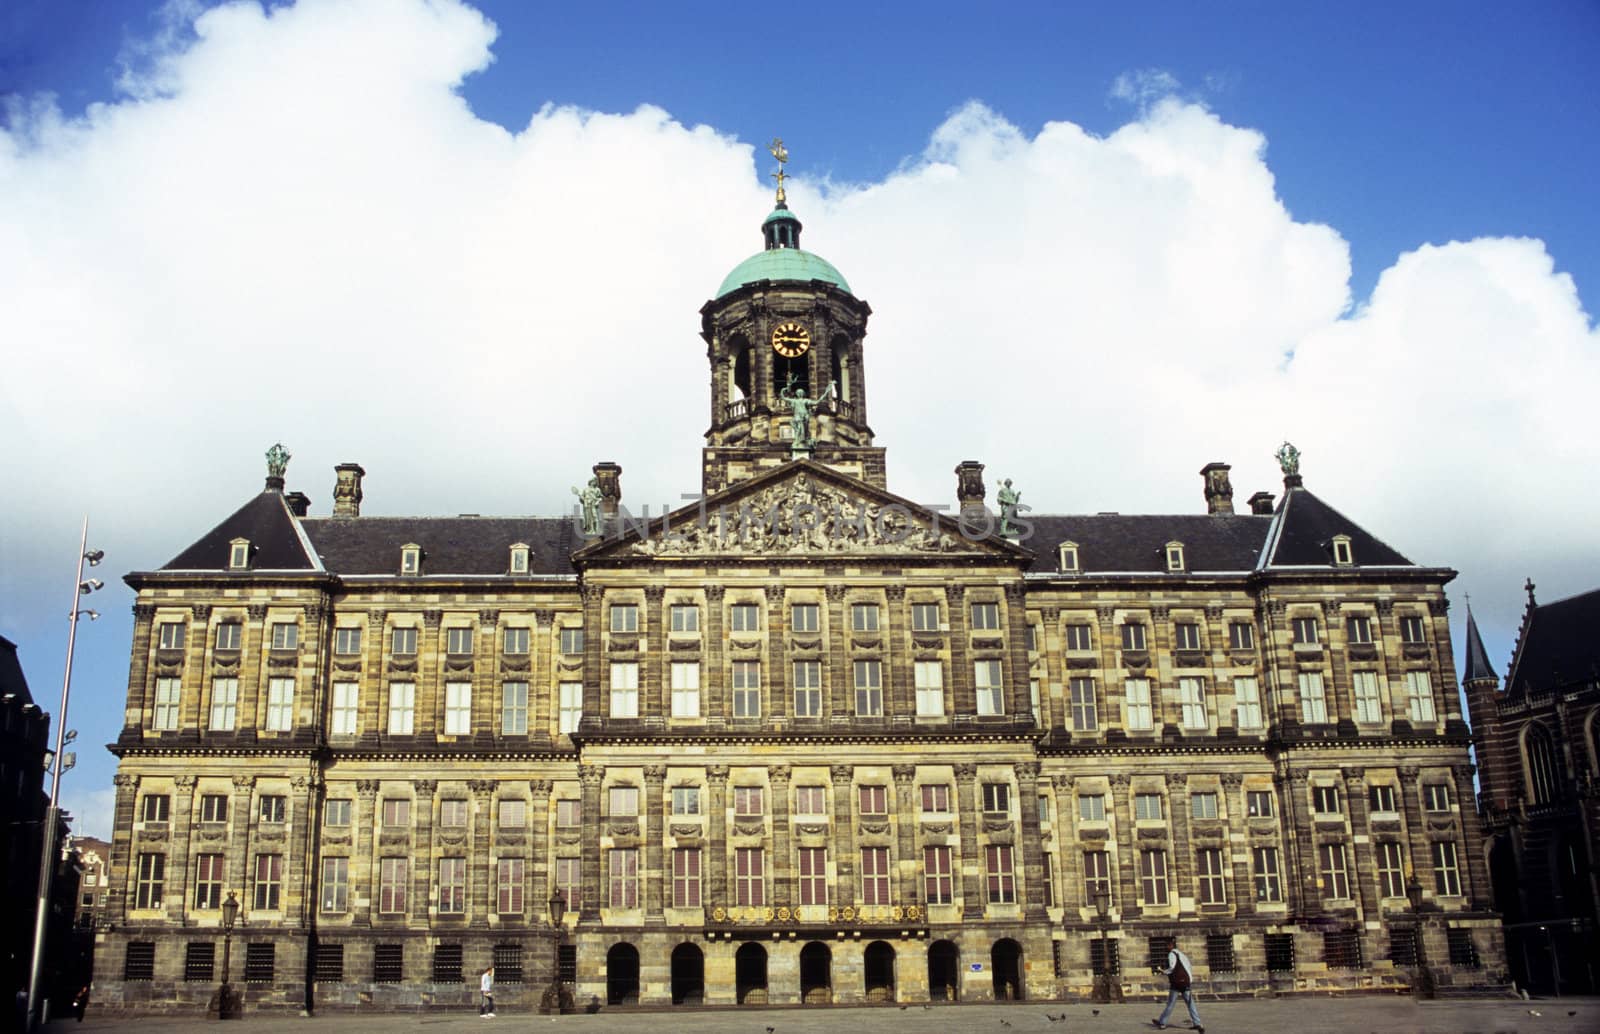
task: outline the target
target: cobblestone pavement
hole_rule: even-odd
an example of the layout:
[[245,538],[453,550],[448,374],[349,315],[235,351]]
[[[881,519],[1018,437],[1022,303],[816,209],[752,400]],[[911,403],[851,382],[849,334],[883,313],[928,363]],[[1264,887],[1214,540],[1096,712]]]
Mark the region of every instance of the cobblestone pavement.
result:
[[[312,1018],[281,1014],[251,1014],[228,1028],[236,1034],[276,1034],[280,1032],[343,1034],[395,1034],[400,1031],[510,1030],[594,1034],[611,1031],[656,1034],[815,1034],[868,1031],[872,1034],[967,1032],[1006,1034],[1040,1031],[1134,1034],[1148,1030],[1163,1001],[1099,1006],[1040,1002],[1000,1005],[883,1006],[821,1008],[612,1011],[552,1018],[524,1012],[505,1012],[490,1020],[478,1018],[472,1008],[419,1013],[327,1014]],[[1209,1033],[1290,1031],[1294,1034],[1376,1034],[1592,1034],[1600,1029],[1600,998],[1573,998],[1531,1001],[1483,1000],[1420,1003],[1395,997],[1300,997],[1265,1000],[1198,1003]],[[69,1020],[50,1023],[48,1034],[91,1034],[96,1031],[196,1031],[215,1028],[215,1020],[163,1016],[133,1019],[91,1015],[80,1025]],[[1188,1027],[1181,1002],[1174,1011],[1174,1031]]]

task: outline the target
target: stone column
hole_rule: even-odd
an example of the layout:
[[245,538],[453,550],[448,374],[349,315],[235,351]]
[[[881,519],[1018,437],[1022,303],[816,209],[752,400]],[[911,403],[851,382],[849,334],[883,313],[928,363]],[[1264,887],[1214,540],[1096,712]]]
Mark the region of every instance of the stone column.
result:
[[703,656],[702,693],[705,720],[710,727],[724,727],[731,709],[728,685],[730,680],[724,637],[724,601],[725,591],[724,586],[708,584],[704,586],[707,603],[707,617]]
[[663,728],[670,713],[670,682],[664,676],[670,661],[665,641],[666,617],[663,604],[665,593],[664,586],[653,585],[645,587],[645,625],[647,652],[640,658],[639,715],[644,725]]
[[[1248,820],[1242,794],[1243,777],[1236,773],[1224,773],[1220,779],[1224,790],[1227,819],[1228,842],[1225,848],[1230,867],[1231,894],[1236,914],[1244,915],[1255,912],[1255,898],[1251,870],[1251,858],[1252,844],[1248,834]],[[1234,859],[1240,843],[1248,859],[1242,864]],[[1235,840],[1235,835],[1243,836],[1243,840]]]
[[663,885],[670,876],[663,869],[663,849],[664,783],[668,769],[663,765],[650,765],[644,767],[645,847],[645,863],[643,874],[646,922],[660,922],[663,917]]
[[895,897],[900,904],[907,905],[919,900],[918,879],[920,860],[916,853],[916,842],[918,803],[915,799],[916,764],[899,764],[892,767],[896,798],[895,822],[897,837],[897,855],[898,887]]
[[1024,919],[1030,923],[1048,923],[1043,887],[1045,881],[1038,810],[1039,763],[1034,760],[1014,764],[1020,798],[1020,815],[1024,900]]
[[168,899],[177,903],[176,915],[179,921],[186,924],[193,907],[192,895],[188,892],[195,863],[191,848],[191,836],[194,811],[194,791],[197,780],[191,773],[174,776],[175,795],[172,803],[171,846],[168,868]]
[[319,884],[313,867],[316,863],[317,823],[319,814],[318,803],[322,783],[320,775],[312,774],[293,777],[291,781],[293,792],[288,804],[290,824],[286,839],[284,889],[285,913],[290,912],[287,903],[295,902],[303,926],[315,915],[320,902],[308,898]]
[[1362,919],[1370,921],[1380,919],[1380,912],[1374,880],[1376,870],[1371,843],[1364,767],[1351,767],[1343,771],[1346,804],[1352,831],[1356,834],[1352,839],[1351,877],[1357,884]]
[[229,802],[228,868],[229,874],[228,886],[241,888],[240,900],[242,916],[247,918],[254,901],[243,889],[253,886],[253,873],[251,869],[252,828],[253,824],[250,807],[256,776],[241,775],[232,777],[234,791]]
[[907,632],[905,589],[904,585],[891,585],[886,588],[888,612],[884,654],[886,714],[891,725],[908,728],[912,723],[915,710],[911,680],[912,664]]
[[1416,765],[1400,765],[1398,769],[1400,784],[1398,788],[1405,825],[1403,839],[1407,846],[1408,869],[1416,875],[1430,892],[1434,889],[1431,880],[1422,880],[1422,874],[1431,868],[1430,843],[1421,809],[1420,767]]
[[384,668],[385,644],[385,612],[376,608],[368,610],[363,649],[364,660],[361,678],[360,700],[362,705],[358,713],[358,732],[364,740],[370,741],[387,732],[388,686]]
[[1114,772],[1110,775],[1113,803],[1113,820],[1116,829],[1117,857],[1114,862],[1121,910],[1124,919],[1139,916],[1142,912],[1137,891],[1138,856],[1133,839],[1134,822],[1130,802],[1130,778],[1126,772]]
[[[135,863],[132,848],[132,835],[138,780],[131,774],[119,772],[113,778],[115,793],[113,832],[113,856],[127,861],[109,867],[110,882],[107,897],[107,912],[103,917],[104,925],[123,925],[128,909],[127,897]],[[148,637],[148,619],[146,619],[146,634]]]
[[591,764],[580,764],[579,770],[582,792],[581,812],[586,831],[581,847],[581,872],[582,902],[578,922],[586,924],[598,923],[600,919],[601,879],[601,856],[599,831],[602,827],[601,788],[605,771],[603,767]]
[[[1115,621],[1115,607],[1101,604],[1097,609],[1096,639],[1103,676],[1099,681],[1099,700],[1103,702],[1104,718],[1098,724],[1103,728],[1115,721],[1120,724],[1125,690],[1126,667],[1118,664],[1119,637]],[[1062,713],[1060,727],[1071,730],[1071,708],[1070,685],[1074,670],[1068,669],[1062,675]],[[1155,701],[1160,692],[1159,678],[1151,678],[1152,722],[1159,729]]]
[[1470,763],[1452,765],[1455,804],[1465,842],[1459,845],[1464,872],[1463,885],[1469,908],[1484,909],[1490,907],[1492,893],[1487,870],[1476,853],[1475,846],[1485,842],[1476,806],[1472,781],[1473,767]]
[[1291,913],[1321,914],[1324,910],[1317,884],[1319,878],[1318,863],[1308,792],[1308,774],[1303,770],[1290,772],[1288,779],[1289,793],[1280,793],[1280,799],[1287,805],[1283,809],[1283,826],[1296,879],[1285,881],[1296,889],[1299,901],[1289,901]]
[[[606,713],[602,703],[601,688],[602,651],[605,632],[602,624],[603,610],[603,591],[597,586],[586,584],[581,587],[584,618],[583,711],[579,728],[584,733],[597,733],[602,726],[602,715]],[[583,907],[586,911],[592,907],[586,898]]]
[[1194,864],[1189,827],[1190,809],[1187,792],[1187,774],[1179,772],[1168,772],[1165,777],[1168,792],[1169,824],[1172,841],[1172,877],[1176,887],[1180,915],[1183,891],[1187,889],[1191,898],[1195,898]]
[[[378,780],[358,780],[357,785],[357,798],[355,822],[356,840],[350,875],[351,905],[355,926],[370,927],[379,905],[378,867],[375,849],[376,799],[380,784]],[[363,896],[369,901],[365,911],[358,910],[356,899]],[[366,888],[366,894],[361,894],[361,887]]]
[[[1064,643],[1060,638],[1060,611],[1058,607],[1045,607],[1042,611],[1042,619],[1037,646],[1040,663],[1040,692],[1041,728],[1048,729],[1063,726],[1061,712],[1066,704],[1065,696],[1067,680],[1064,670]],[[1057,686],[1062,687],[1063,695],[1058,697],[1052,689]],[[1062,644],[1059,648],[1051,648],[1052,637]]]
[[535,918],[547,918],[545,903],[554,890],[553,852],[550,840],[550,797],[553,782],[548,779],[534,779],[529,781],[531,796],[529,815],[529,853],[528,857],[529,877],[527,884],[533,895],[529,915]]
[[424,610],[424,621],[418,646],[416,691],[415,732],[422,742],[437,742],[443,730],[444,695],[442,686],[443,672],[444,637],[441,631],[442,611],[435,609]]
[[480,742],[491,742],[499,738],[501,729],[499,661],[501,654],[499,610],[495,608],[483,608],[478,611],[478,626],[475,637],[478,648],[474,650],[473,661],[468,677],[472,685],[472,710],[469,727]]
[[792,905],[794,887],[789,809],[789,799],[791,770],[789,765],[781,764],[769,768],[769,776],[774,850],[769,883],[773,893],[773,903],[775,907]]
[[728,849],[726,803],[726,789],[729,772],[727,765],[714,765],[707,768],[709,829],[705,851],[705,892],[702,898],[708,913],[718,905],[726,905],[732,902],[728,877]]
[[243,645],[239,670],[239,688],[236,727],[240,739],[255,742],[262,719],[261,699],[267,670],[267,644],[265,622],[267,615],[267,605],[258,603],[249,605],[247,609],[248,618],[243,629]]
[[[528,730],[530,739],[551,741],[555,726],[556,697],[559,692],[555,658],[559,655],[559,632],[555,625],[553,610],[547,608],[534,611],[535,628],[530,632],[529,687],[529,707]],[[539,646],[541,639],[547,644],[543,650]]]
[[213,608],[207,604],[194,604],[191,608],[194,620],[188,628],[181,692],[181,709],[178,729],[190,735],[203,727],[201,709],[209,667],[206,662],[208,643],[208,620]]
[[[153,630],[153,620],[156,610],[154,604],[136,603],[132,609],[134,616],[133,642],[127,689],[125,719],[124,723],[125,735],[141,736],[145,723],[144,715],[149,712],[150,702],[149,697],[152,690],[149,674],[150,643]],[[126,867],[115,867],[120,870]]]
[[977,840],[980,817],[976,779],[977,765],[969,763],[954,765],[959,800],[961,885],[963,900],[963,918],[981,919],[986,907],[982,891],[982,859],[979,853]]
[[835,725],[850,725],[853,710],[851,668],[848,646],[849,630],[844,607],[845,589],[843,585],[831,584],[826,587],[828,605],[823,632],[825,649],[831,723]]
[[856,904],[856,885],[854,875],[855,862],[853,765],[835,764],[829,768],[833,786],[835,869],[836,877],[835,892],[831,900],[840,907]]
[[429,904],[438,904],[430,901],[429,891],[435,886],[437,865],[433,842],[434,800],[438,785],[436,780],[417,780],[412,783],[415,794],[413,809],[412,847],[409,855],[413,858],[407,911],[413,915],[427,916]]
[[784,608],[785,594],[782,585],[767,585],[765,589],[767,609],[768,650],[767,669],[763,675],[763,714],[768,716],[768,725],[779,727],[784,725],[788,710],[788,699],[782,688],[789,684],[786,661]]
[[951,664],[948,686],[952,714],[957,722],[970,722],[976,713],[976,699],[969,650],[968,619],[964,588],[958,585],[947,585],[945,589],[950,629],[949,637]]
[[1031,668],[1027,646],[1027,616],[1024,586],[1019,578],[1005,586],[1007,642],[1006,683],[1009,688],[1007,707],[1010,717],[1028,725],[1033,725],[1030,683]]
[[[1429,608],[1433,621],[1437,677],[1430,679],[1436,710],[1443,723],[1459,724],[1462,720],[1460,694],[1447,691],[1458,684],[1448,617],[1449,599],[1441,593],[1438,597],[1429,600]],[[1458,797],[1463,801],[1475,799],[1471,797]]]
[[495,817],[494,813],[496,782],[490,779],[469,780],[468,785],[474,799],[471,848],[467,865],[469,876],[469,912],[471,924],[474,928],[486,928],[494,906],[490,896],[494,876],[490,862]]

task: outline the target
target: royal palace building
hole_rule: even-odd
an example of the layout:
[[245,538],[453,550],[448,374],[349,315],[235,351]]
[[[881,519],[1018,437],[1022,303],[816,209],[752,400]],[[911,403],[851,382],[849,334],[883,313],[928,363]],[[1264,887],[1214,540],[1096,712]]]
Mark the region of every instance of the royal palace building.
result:
[[1258,493],[1236,513],[1226,463],[1203,468],[1203,506],[1190,516],[1044,515],[1025,511],[1007,481],[990,502],[981,463],[961,462],[948,510],[894,495],[869,417],[865,304],[830,263],[799,248],[801,225],[780,194],[759,252],[736,267],[700,313],[710,384],[701,500],[662,518],[629,514],[617,463],[599,462],[574,514],[549,517],[364,517],[362,467],[339,465],[330,516],[285,487],[285,452],[269,452],[266,488],[160,569],[130,574],[136,617],[116,798],[112,881],[98,930],[96,1004],[139,1010],[204,1010],[228,965],[247,1008],[410,1008],[475,1001],[477,973],[495,963],[501,1007],[533,1009],[558,975],[581,1006],[955,1001],[1121,996],[1165,988],[1149,964],[1159,939],[1176,935],[1208,990],[1226,993],[1501,986],[1505,961],[1485,865],[1443,590],[1453,571],[1414,564],[1304,487],[1293,447],[1283,448],[1284,494]]

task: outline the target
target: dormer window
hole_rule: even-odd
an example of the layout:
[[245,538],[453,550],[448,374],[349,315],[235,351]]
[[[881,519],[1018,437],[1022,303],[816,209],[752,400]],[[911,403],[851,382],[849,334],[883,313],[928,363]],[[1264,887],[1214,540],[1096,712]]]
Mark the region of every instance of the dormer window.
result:
[[1164,548],[1166,568],[1169,572],[1182,572],[1186,570],[1184,547],[1180,541],[1168,542]]
[[529,570],[529,563],[530,547],[523,543],[515,543],[510,548],[510,559],[509,570],[512,575],[526,575]]
[[422,557],[422,550],[419,544],[405,544],[401,550],[401,558],[400,573],[404,575],[419,575]]
[[230,549],[229,570],[240,570],[247,569],[249,565],[250,543],[248,539],[242,538],[236,538],[230,542]]
[[1353,555],[1350,536],[1344,535],[1337,535],[1332,538],[1331,543],[1333,562],[1335,566],[1351,566],[1353,562]]
[[1062,543],[1058,546],[1059,556],[1059,566],[1062,573],[1075,573],[1079,572],[1078,546],[1075,542],[1067,541]]

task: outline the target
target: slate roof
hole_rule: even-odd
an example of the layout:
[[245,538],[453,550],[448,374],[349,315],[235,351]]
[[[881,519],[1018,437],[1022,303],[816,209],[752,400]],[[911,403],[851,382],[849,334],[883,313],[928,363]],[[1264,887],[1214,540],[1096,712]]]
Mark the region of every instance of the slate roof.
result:
[[511,545],[521,542],[530,546],[530,574],[573,574],[570,553],[582,543],[575,535],[572,517],[458,517],[403,517],[301,518],[301,523],[327,571],[340,575],[398,575],[402,546],[413,542],[423,548],[422,575],[507,575]]
[[1411,561],[1346,517],[1305,488],[1296,485],[1288,490],[1279,505],[1273,541],[1269,542],[1265,567],[1328,566],[1332,563],[1332,537],[1342,534],[1349,536],[1355,566],[1414,566]]
[[280,491],[269,489],[251,499],[200,539],[163,566],[161,570],[228,570],[232,539],[241,538],[249,540],[251,547],[250,569],[255,572],[268,571],[318,571],[320,567]]
[[1166,573],[1165,546],[1170,541],[1182,541],[1189,571],[1246,572],[1254,569],[1273,518],[1253,515],[1045,515],[1028,513],[1023,516],[1033,524],[1033,535],[1023,544],[1037,553],[1030,572],[1060,572],[1059,544],[1064,541],[1077,542],[1079,570],[1085,573],[1108,572]]
[[19,661],[16,644],[0,635],[0,691],[9,694],[16,694],[21,704],[33,702],[25,675]]
[[1469,607],[1467,621],[1466,659],[1462,679],[1463,683],[1479,679],[1494,679],[1498,681],[1498,677],[1488,659],[1475,618]]
[[1532,608],[1525,619],[1521,639],[1507,682],[1507,696],[1521,696],[1530,690],[1534,692],[1548,691],[1562,685],[1600,679],[1600,589]]

